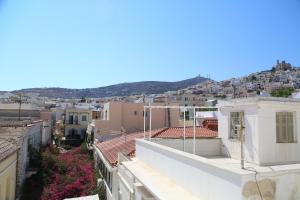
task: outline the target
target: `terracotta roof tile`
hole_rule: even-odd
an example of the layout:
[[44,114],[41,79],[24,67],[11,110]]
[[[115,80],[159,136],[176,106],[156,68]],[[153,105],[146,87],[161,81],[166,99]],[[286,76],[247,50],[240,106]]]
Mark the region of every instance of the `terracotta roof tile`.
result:
[[17,151],[17,147],[16,147],[10,143],[4,140],[0,140],[0,161],[1,161],[5,159],[11,155],[16,151]]
[[[113,166],[117,166],[118,156],[118,152],[123,153],[128,156],[133,157],[135,154],[135,139],[144,137],[144,132],[136,132],[138,133],[133,133],[125,135],[106,141],[102,142],[98,142],[96,145],[108,162]],[[153,130],[151,134],[153,138],[183,138],[183,130],[182,126],[181,128],[166,128],[155,130]],[[196,138],[214,138],[218,136],[218,132],[203,128],[196,127]],[[186,127],[186,137],[191,138],[194,136],[193,131],[193,127]],[[148,137],[149,132],[145,133]]]
[[[183,138],[184,136],[184,128],[180,127],[176,128],[169,128],[159,133],[154,136],[156,138]],[[215,131],[210,130],[205,128],[197,127],[195,129],[195,137],[198,138],[214,138],[218,136],[218,133]],[[185,136],[187,138],[193,138],[194,136],[194,128],[192,127],[186,127],[186,131]]]

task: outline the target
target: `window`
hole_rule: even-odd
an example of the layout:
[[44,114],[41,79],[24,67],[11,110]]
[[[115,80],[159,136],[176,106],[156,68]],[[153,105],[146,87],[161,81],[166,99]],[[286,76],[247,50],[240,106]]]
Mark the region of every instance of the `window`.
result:
[[139,113],[136,111],[134,111],[134,115],[137,115]]
[[87,121],[87,116],[83,115],[85,116],[82,116],[82,121]]
[[244,114],[243,112],[231,112],[230,115],[230,138],[233,139],[240,139],[240,132],[242,123],[241,121]]
[[277,143],[292,143],[297,142],[296,137],[296,129],[295,131],[296,124],[295,113],[293,112],[277,112],[276,115],[276,139]]

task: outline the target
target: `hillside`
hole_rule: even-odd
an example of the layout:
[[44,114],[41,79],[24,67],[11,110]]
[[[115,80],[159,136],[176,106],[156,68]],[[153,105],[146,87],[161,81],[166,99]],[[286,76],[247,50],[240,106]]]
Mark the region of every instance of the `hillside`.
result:
[[42,96],[53,98],[63,98],[67,99],[72,98],[79,98],[83,97],[92,98],[102,97],[121,96],[126,96],[138,94],[158,94],[163,93],[167,91],[173,91],[183,89],[193,85],[196,85],[209,79],[198,76],[197,77],[180,81],[174,82],[149,81],[118,84],[104,87],[81,89],[54,88],[34,88],[18,90],[12,93],[38,93]]

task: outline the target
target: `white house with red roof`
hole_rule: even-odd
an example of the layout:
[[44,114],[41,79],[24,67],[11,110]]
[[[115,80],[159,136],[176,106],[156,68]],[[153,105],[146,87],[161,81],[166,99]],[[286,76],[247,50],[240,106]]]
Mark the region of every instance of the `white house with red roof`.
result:
[[[165,128],[153,130],[150,132],[140,132],[128,134],[103,142],[98,142],[94,144],[94,155],[96,167],[103,177],[103,183],[106,187],[107,197],[108,200],[112,199],[116,200],[123,199],[122,195],[127,195],[121,192],[126,188],[129,189],[128,182],[134,177],[124,170],[123,166],[119,165],[120,161],[129,160],[135,157],[136,149],[136,139],[148,138],[155,143],[164,145],[176,149],[185,150],[187,152],[193,152],[193,148],[190,147],[194,140],[197,144],[196,153],[206,152],[207,156],[219,155],[221,151],[220,144],[220,139],[217,138],[217,132],[205,128],[195,127],[195,136],[193,127],[185,127],[185,146],[183,142],[183,137],[184,127],[176,127],[174,128]],[[206,151],[205,149],[211,149]]]
[[[167,200],[195,199],[204,200],[273,200],[300,199],[300,100],[291,99],[256,97],[258,98],[238,99],[227,101],[219,102],[218,109],[218,132],[219,138],[215,138],[208,143],[204,141],[197,143],[192,137],[192,142],[185,141],[185,148],[181,149],[162,142],[157,142],[156,138],[146,137],[135,141],[135,157],[127,161],[118,162],[120,178],[118,195],[124,200],[162,199]],[[175,130],[174,135],[179,135],[184,131],[179,130],[178,134]],[[193,148],[192,153],[186,150]],[[193,137],[197,134],[193,130]],[[166,132],[161,135],[170,135]]]

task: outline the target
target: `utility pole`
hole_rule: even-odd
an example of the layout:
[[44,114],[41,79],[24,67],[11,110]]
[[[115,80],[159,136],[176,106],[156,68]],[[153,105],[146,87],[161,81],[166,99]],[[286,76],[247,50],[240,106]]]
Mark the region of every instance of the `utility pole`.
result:
[[22,93],[20,93],[18,94],[19,98],[18,103],[19,103],[19,107],[18,118],[20,122],[21,120],[21,112],[22,98]]

